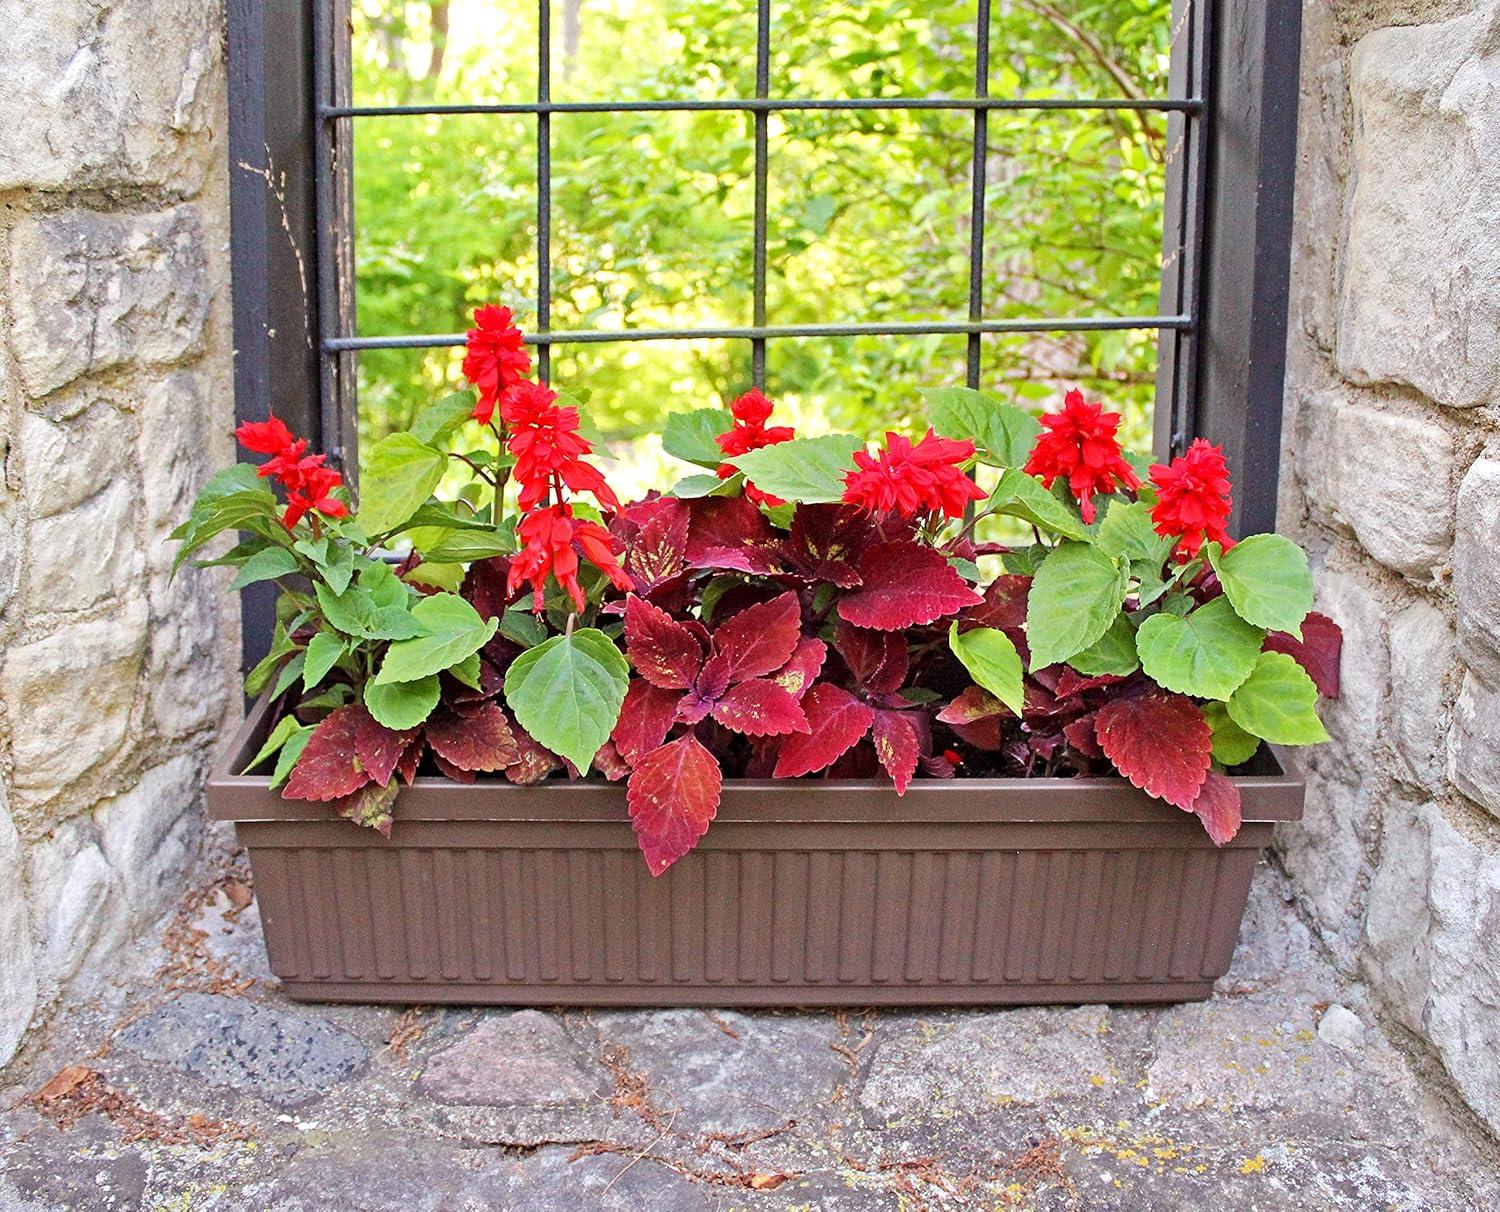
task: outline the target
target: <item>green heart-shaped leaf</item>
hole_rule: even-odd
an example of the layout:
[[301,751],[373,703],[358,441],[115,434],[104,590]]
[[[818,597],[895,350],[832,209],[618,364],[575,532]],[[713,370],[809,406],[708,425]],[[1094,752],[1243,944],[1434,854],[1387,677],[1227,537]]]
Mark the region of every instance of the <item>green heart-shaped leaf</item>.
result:
[[1192,696],[1226,701],[1253,670],[1266,633],[1242,620],[1225,597],[1216,598],[1181,618],[1166,612],[1153,615],[1142,623],[1137,634],[1137,649],[1144,672],[1164,688]]
[[571,635],[555,636],[521,654],[511,664],[505,676],[505,699],[521,725],[540,745],[568,759],[581,772],[587,772],[594,756],[617,724],[629,678],[629,667],[622,653],[602,631],[582,628]]
[[1235,691],[1226,707],[1231,720],[1245,731],[1273,743],[1295,745],[1312,744],[1327,740],[1328,735],[1315,710],[1318,694],[1316,686],[1294,658],[1278,651],[1259,654],[1252,673]]

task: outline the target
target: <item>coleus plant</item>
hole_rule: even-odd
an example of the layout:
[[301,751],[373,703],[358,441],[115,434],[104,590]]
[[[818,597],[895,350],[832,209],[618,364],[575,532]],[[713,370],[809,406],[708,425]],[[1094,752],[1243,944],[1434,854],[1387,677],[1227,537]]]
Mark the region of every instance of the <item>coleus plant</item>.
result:
[[[596,467],[581,404],[529,378],[531,360],[506,308],[477,310],[462,369],[473,389],[446,397],[367,453],[356,511],[336,473],[276,419],[240,426],[241,444],[266,460],[234,467],[211,480],[178,532],[179,559],[237,568],[232,588],[272,580],[280,587],[272,651],[247,677],[247,691],[275,696],[279,714],[255,760],[287,798],[327,802],[335,813],[389,832],[398,789],[426,772],[465,782],[496,775],[522,785],[591,772],[626,783],[624,800],[650,872],[659,874],[696,845],[714,820],[725,778],[885,777],[903,794],[914,778],[1123,776],[1148,794],[1196,816],[1219,845],[1240,828],[1239,790],[1226,773],[1250,760],[1264,741],[1297,746],[1326,739],[1315,704],[1338,691],[1339,627],[1314,611],[1306,556],[1276,534],[1230,539],[1230,480],[1221,451],[1200,439],[1166,465],[1135,465],[1117,445],[1118,417],[1075,392],[1042,418],[977,391],[949,387],[924,392],[930,423],[918,439],[889,432],[877,449],[849,435],[802,436],[772,421],[774,403],[754,389],[731,406],[671,415],[663,446],[698,469],[668,491],[623,504]],[[232,529],[241,541],[207,560],[205,545]]]

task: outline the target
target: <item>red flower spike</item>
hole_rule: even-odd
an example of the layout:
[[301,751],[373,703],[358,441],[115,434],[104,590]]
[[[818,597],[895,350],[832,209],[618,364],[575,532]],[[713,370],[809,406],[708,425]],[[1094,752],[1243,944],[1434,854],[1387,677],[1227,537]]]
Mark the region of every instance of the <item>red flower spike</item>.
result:
[[549,575],[566,591],[579,611],[585,609],[586,599],[578,580],[579,561],[575,543],[589,561],[606,573],[617,588],[628,590],[634,585],[617,563],[610,534],[596,523],[575,518],[568,504],[556,504],[525,514],[516,528],[523,546],[520,553],[511,559],[507,577],[507,591],[512,594],[525,582],[532,586],[534,611],[543,610],[543,592]]
[[1172,460],[1170,465],[1153,465],[1150,470],[1151,479],[1158,492],[1158,499],[1150,513],[1158,534],[1178,537],[1178,553],[1188,558],[1196,557],[1204,541],[1215,541],[1228,548],[1233,543],[1225,529],[1231,510],[1231,481],[1222,449],[1200,438],[1195,440],[1184,454]]
[[758,737],[805,732],[810,728],[805,714],[791,693],[774,681],[766,679],[754,679],[730,688],[712,707],[711,715],[723,726],[742,735]]
[[581,460],[593,451],[590,443],[579,434],[580,420],[577,408],[556,405],[557,394],[541,384],[523,380],[507,391],[501,403],[501,414],[509,431],[506,448],[517,458],[512,473],[519,487],[518,504],[523,512],[532,509],[546,498],[559,478],[572,492],[591,492],[605,507],[618,508],[620,503],[597,469]]
[[437,755],[450,764],[465,770],[489,772],[503,769],[519,762],[521,754],[508,720],[503,710],[493,703],[484,702],[472,716],[463,717],[442,709],[427,721],[425,729],[428,742]]
[[1264,643],[1264,650],[1284,653],[1293,657],[1309,675],[1322,695],[1331,699],[1339,698],[1342,631],[1336,622],[1319,612],[1310,612],[1303,620],[1301,642],[1286,632],[1269,632]]
[[351,713],[356,759],[373,781],[382,787],[388,784],[403,755],[419,732],[416,728],[400,731],[390,729],[376,721],[362,705],[354,704],[347,708]]
[[968,502],[984,499],[986,494],[960,470],[960,465],[974,456],[973,442],[941,438],[931,428],[915,446],[903,435],[887,432],[885,448],[873,457],[865,449],[853,452],[856,469],[846,473],[843,500],[874,512],[894,512],[907,519],[924,510],[937,511],[950,518],[961,518]]
[[921,738],[917,723],[910,712],[882,710],[876,712],[871,730],[877,759],[891,777],[898,795],[903,795],[917,768],[921,750]]
[[[297,440],[283,421],[273,416],[262,422],[244,422],[235,431],[236,437],[242,446],[253,452],[271,455],[279,455],[293,447]],[[301,442],[301,449],[305,451],[306,443]]]
[[651,875],[658,876],[697,845],[718,810],[723,777],[716,759],[695,737],[688,735],[654,749],[636,767],[628,780],[626,797],[632,823]]
[[1050,488],[1056,479],[1063,479],[1078,502],[1084,522],[1091,523],[1096,519],[1096,508],[1092,499],[1095,494],[1108,494],[1119,488],[1133,491],[1140,487],[1140,481],[1122,455],[1116,434],[1122,419],[1120,414],[1104,412],[1099,404],[1086,402],[1081,391],[1075,389],[1067,392],[1062,411],[1042,415],[1041,422],[1044,427],[1024,468],[1027,474],[1040,477],[1045,487]]
[[[716,441],[722,453],[730,457],[790,440],[795,437],[795,429],[787,426],[766,427],[765,423],[773,410],[773,403],[755,387],[732,402],[731,412],[735,420],[730,430],[716,437]],[[747,481],[745,485],[745,495],[750,501],[775,507],[785,503],[781,499],[761,491]],[[739,470],[726,461],[716,470],[720,479],[728,479]]]
[[873,710],[846,691],[829,683],[819,683],[810,689],[801,703],[811,731],[792,735],[782,742],[774,772],[776,778],[794,777],[826,769],[862,739],[870,729],[875,715]]
[[1111,701],[1095,714],[1095,733],[1101,749],[1124,777],[1148,794],[1189,811],[1211,767],[1211,731],[1198,706],[1185,696],[1156,690],[1140,697]]
[[769,601],[742,610],[717,627],[713,641],[716,652],[724,657],[729,684],[774,673],[787,663],[800,640],[800,608],[796,593],[786,592]]
[[329,517],[345,517],[349,512],[346,503],[330,494],[343,483],[340,473],[325,467],[326,455],[306,455],[307,442],[294,436],[284,423],[273,417],[264,422],[245,422],[236,431],[236,436],[247,449],[272,456],[258,468],[258,476],[273,478],[281,483],[287,494],[287,505],[283,518],[283,525],[290,531],[307,513],[315,511]]
[[1189,810],[1198,816],[1210,838],[1217,846],[1222,846],[1234,838],[1242,823],[1242,802],[1239,788],[1233,781],[1211,768]]
[[772,680],[783,687],[796,699],[800,701],[815,680],[826,659],[827,646],[820,640],[813,637],[800,640],[790,659],[781,669],[772,675]]
[[365,709],[359,705],[347,705],[334,711],[318,724],[293,768],[282,794],[285,799],[331,801],[351,794],[370,781],[370,776],[357,757],[357,742]]
[[514,325],[511,309],[487,304],[474,312],[475,328],[468,330],[466,354],[462,366],[462,374],[478,390],[478,401],[473,416],[483,425],[489,424],[502,395],[530,372],[530,359],[523,345],[523,333]]
[[694,634],[664,611],[632,593],[626,600],[624,626],[628,657],[639,674],[650,683],[665,690],[686,690],[692,686],[703,662],[703,649]]
[[632,766],[637,765],[645,755],[663,743],[673,723],[680,696],[677,692],[654,686],[643,678],[638,677],[631,680],[611,739],[625,761]]
[[858,563],[862,587],[839,601],[838,612],[841,618],[854,625],[884,631],[898,631],[942,619],[965,607],[977,605],[983,600],[958,574],[940,552],[914,541],[901,541],[869,547]]

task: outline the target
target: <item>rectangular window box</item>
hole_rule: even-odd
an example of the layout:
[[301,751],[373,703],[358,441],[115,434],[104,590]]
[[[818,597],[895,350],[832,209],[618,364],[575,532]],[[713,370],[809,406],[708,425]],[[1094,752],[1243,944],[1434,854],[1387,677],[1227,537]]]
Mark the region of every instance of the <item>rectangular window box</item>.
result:
[[333,817],[322,804],[284,801],[264,776],[239,776],[271,723],[264,700],[247,719],[208,782],[209,816],[233,822],[250,855],[271,967],[292,998],[313,1001],[603,1006],[932,1005],[1171,1002],[1205,998],[1230,965],[1254,868],[1276,822],[1301,818],[1304,779],[1282,750],[1263,750],[1239,783],[1245,823],[1230,845],[1215,847],[1195,817],[1153,800],[1120,779],[917,780],[902,798],[886,783],[855,781],[726,781],[718,817],[700,845],[656,880],[647,873],[628,819],[623,785],[589,781],[518,788],[498,780],[465,785],[423,777],[400,793],[390,839]]

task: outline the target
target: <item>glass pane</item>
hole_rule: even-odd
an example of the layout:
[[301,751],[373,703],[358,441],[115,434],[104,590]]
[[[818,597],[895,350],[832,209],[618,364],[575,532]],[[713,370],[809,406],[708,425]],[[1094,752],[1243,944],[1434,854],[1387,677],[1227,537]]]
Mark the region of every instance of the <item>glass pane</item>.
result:
[[555,115],[552,121],[552,279],[555,329],[747,325],[752,315],[750,300],[753,241],[753,160],[745,115],[720,113],[652,113],[629,115],[587,113]]
[[973,123],[970,115],[947,112],[793,112],[772,117],[769,161],[768,316],[772,324],[820,322],[833,323],[964,319],[967,313]]
[[[992,97],[1063,97],[1114,98],[1168,96],[1167,76],[1174,27],[1171,16],[1172,0],[1100,0],[1071,4],[1039,4],[1031,0],[995,0],[991,20],[989,87]],[[1180,27],[1186,37],[1186,22]]]
[[726,99],[755,95],[756,0],[554,0],[552,7],[552,96],[555,101]]
[[506,3],[501,0],[457,0],[444,4],[420,0],[353,0],[351,18],[354,68],[353,97],[355,104],[374,105],[474,102],[491,103],[535,102],[537,93],[537,3]]
[[956,96],[973,97],[975,89],[977,5],[974,0],[887,0],[883,3],[843,4],[817,0],[777,0],[773,5],[771,92],[772,97],[827,98]]

